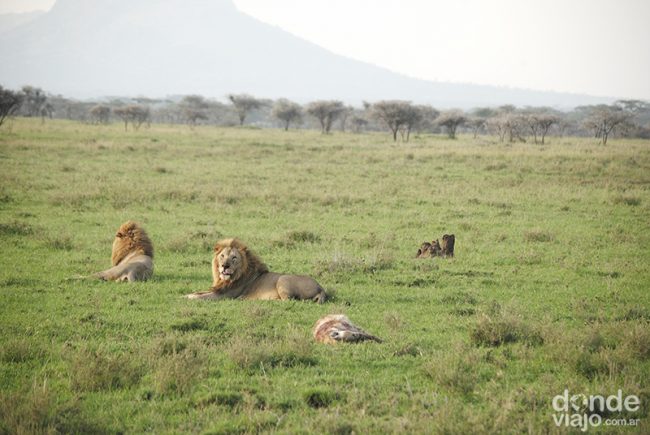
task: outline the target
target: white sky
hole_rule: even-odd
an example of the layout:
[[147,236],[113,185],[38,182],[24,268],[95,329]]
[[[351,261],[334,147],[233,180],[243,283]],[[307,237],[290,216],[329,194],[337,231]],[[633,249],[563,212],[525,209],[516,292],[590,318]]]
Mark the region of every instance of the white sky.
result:
[[[650,99],[650,0],[234,0],[240,10],[265,22],[277,26],[339,54],[378,65],[417,78],[579,93],[612,97]],[[49,8],[55,0],[0,0],[0,13],[15,12]]]

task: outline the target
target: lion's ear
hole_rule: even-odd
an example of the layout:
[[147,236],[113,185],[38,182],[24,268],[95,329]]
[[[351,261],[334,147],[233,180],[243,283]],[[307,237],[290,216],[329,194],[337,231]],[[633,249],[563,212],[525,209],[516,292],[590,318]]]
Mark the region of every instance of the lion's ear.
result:
[[217,254],[221,252],[225,247],[225,246],[219,243],[216,243],[214,247],[214,254]]
[[122,232],[118,231],[115,236],[117,238],[123,238],[124,236],[124,234]]

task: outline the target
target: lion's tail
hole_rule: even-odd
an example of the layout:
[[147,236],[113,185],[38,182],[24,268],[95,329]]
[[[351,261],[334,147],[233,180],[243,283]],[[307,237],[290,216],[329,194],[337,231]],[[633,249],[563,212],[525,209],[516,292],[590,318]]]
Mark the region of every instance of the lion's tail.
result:
[[317,295],[313,298],[313,301],[318,303],[321,304],[325,302],[327,300],[328,296],[326,292],[323,288],[319,286]]

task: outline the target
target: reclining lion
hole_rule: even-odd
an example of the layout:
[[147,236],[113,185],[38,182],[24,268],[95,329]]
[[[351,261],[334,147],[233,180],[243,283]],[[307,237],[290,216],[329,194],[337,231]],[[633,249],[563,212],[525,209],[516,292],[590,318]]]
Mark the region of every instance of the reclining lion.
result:
[[316,341],[328,344],[335,344],[341,342],[348,342],[355,343],[368,340],[375,341],[381,343],[381,339],[364,331],[352,323],[347,316],[339,314],[334,314],[323,317],[316,322],[313,329],[313,336]]
[[112,248],[112,268],[97,273],[92,276],[104,280],[133,282],[134,281],[144,281],[151,277],[153,273],[153,246],[151,241],[143,228],[133,221],[127,221],[121,225],[116,234]]
[[312,278],[307,276],[289,275],[270,272],[267,267],[244,243],[237,239],[225,239],[216,243],[212,263],[213,284],[211,290],[204,292],[197,292],[185,296],[191,299],[217,299],[284,300],[289,299],[312,300],[322,304],[327,297],[323,288]]
[[431,258],[442,255],[442,249],[438,240],[433,240],[431,243],[427,242],[423,242],[421,246],[418,250],[416,254],[416,258]]
[[454,257],[455,235],[453,234],[444,234],[442,238],[442,243],[437,239],[432,241],[431,243],[427,242],[423,242],[421,246],[417,251],[416,258],[450,257]]

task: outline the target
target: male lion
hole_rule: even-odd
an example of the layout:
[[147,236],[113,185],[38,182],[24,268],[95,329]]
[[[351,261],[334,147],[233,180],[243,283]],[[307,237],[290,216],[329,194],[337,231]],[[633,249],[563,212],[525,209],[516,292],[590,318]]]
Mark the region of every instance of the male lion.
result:
[[314,340],[328,344],[334,344],[340,342],[358,342],[368,340],[373,340],[377,342],[383,342],[377,337],[367,333],[353,324],[345,315],[336,314],[332,315],[328,315],[318,320],[315,325],[313,331]]
[[326,294],[323,288],[313,279],[307,276],[289,275],[269,272],[268,268],[244,243],[237,239],[224,239],[215,244],[212,265],[213,284],[211,290],[204,292],[196,292],[186,296],[191,299],[225,299],[274,300],[299,299],[304,300],[308,299],[321,303],[325,302]]
[[104,271],[94,274],[94,277],[104,280],[119,281],[144,281],[151,277],[153,273],[153,248],[152,243],[143,228],[133,221],[127,221],[121,225],[116,234],[112,248],[112,263],[113,267]]
[[450,234],[445,234],[442,238],[442,243],[441,248],[443,256],[448,257],[446,256],[453,257],[454,257],[455,234],[448,235]]

